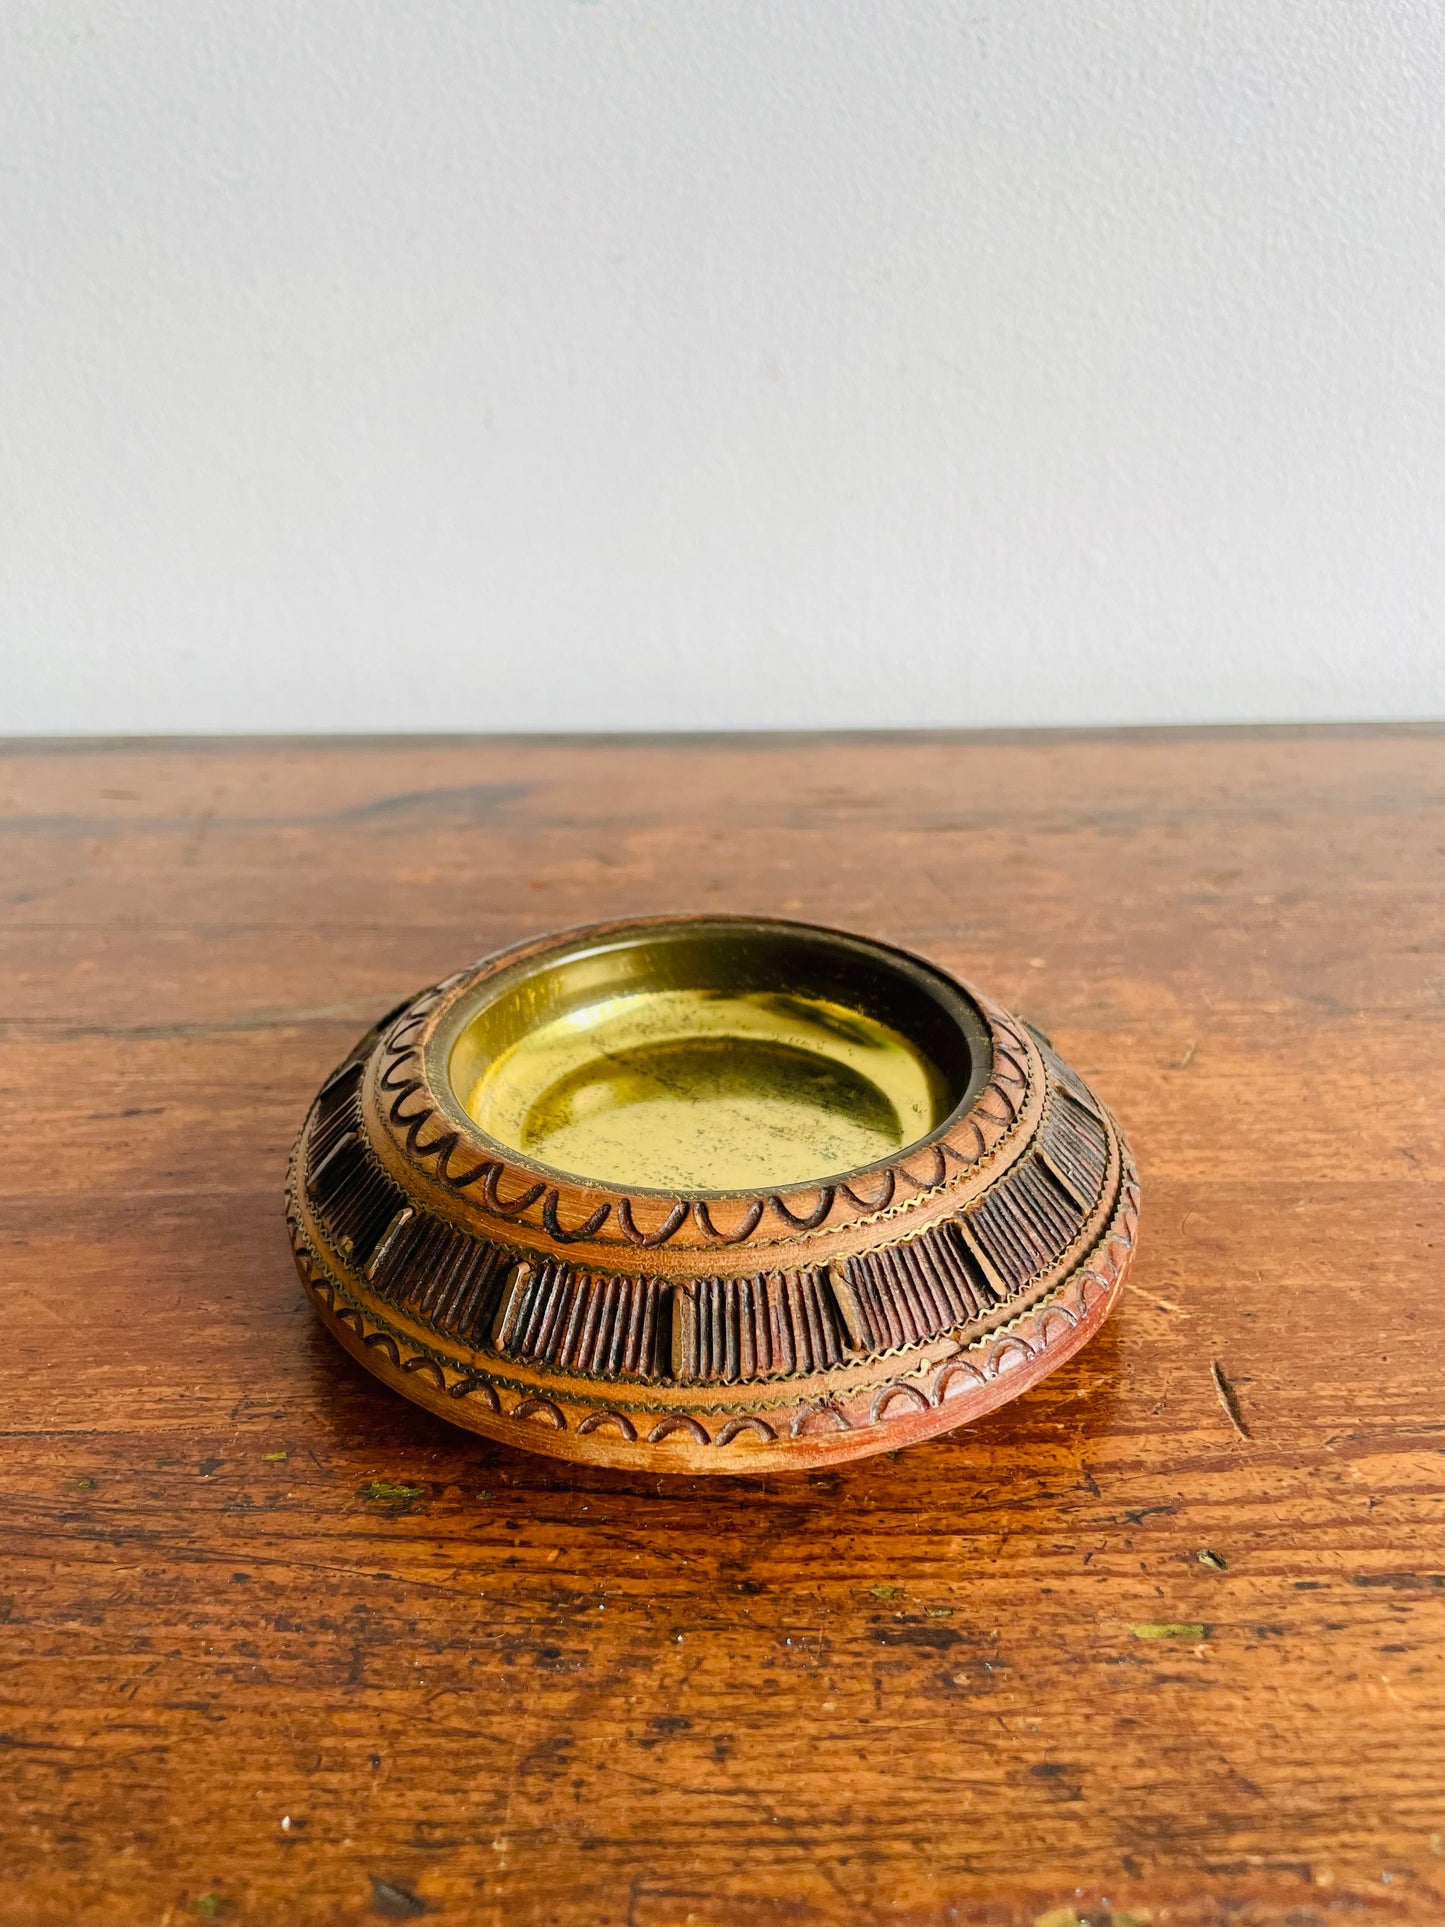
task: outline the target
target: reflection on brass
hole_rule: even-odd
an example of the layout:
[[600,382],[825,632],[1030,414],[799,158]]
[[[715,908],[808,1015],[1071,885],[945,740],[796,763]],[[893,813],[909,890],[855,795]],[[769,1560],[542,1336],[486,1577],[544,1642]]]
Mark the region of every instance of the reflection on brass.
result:
[[489,1064],[464,1100],[469,1113],[490,1136],[559,1170],[624,1186],[695,1190],[772,1189],[841,1173],[884,1157],[923,1136],[940,1120],[935,1109],[936,1076],[910,1040],[865,1014],[800,994],[691,989],[633,993],[587,1005],[531,1030]]
[[869,939],[776,920],[710,917],[642,920],[547,937],[473,966],[400,1007],[358,1043],[322,1086],[298,1141],[287,1193],[297,1265],[328,1328],[376,1375],[439,1414],[491,1436],[580,1461],[659,1470],[762,1472],[828,1464],[922,1439],[992,1409],[1061,1363],[1095,1332],[1117,1298],[1132,1250],[1139,1192],[1127,1149],[1108,1110],[1042,1037],[930,963]]

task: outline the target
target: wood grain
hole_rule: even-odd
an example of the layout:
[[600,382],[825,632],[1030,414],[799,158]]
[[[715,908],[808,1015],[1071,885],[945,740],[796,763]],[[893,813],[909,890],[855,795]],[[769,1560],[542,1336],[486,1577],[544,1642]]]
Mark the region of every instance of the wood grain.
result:
[[[1445,733],[1420,728],[1077,736],[11,746],[0,758],[4,1290],[0,1921],[126,1927],[209,1918],[319,1926],[421,1916],[510,1927],[807,1927],[1137,1921],[1267,1927],[1445,1921],[1445,1145]],[[797,914],[924,950],[1043,1027],[1117,1111],[1139,1155],[1148,1207],[1123,1310],[1087,1352],[1001,1413],[898,1458],[757,1484],[591,1472],[489,1446],[386,1394],[314,1326],[290,1262],[279,1199],[290,1137],[320,1076],[370,1018],[468,959],[540,929],[651,910]]]

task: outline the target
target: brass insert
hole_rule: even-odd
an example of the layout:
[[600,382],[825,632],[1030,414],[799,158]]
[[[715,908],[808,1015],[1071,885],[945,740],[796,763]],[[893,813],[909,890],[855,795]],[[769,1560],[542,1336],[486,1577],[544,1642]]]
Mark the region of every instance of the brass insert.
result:
[[832,1178],[885,1159],[928,1136],[956,1109],[988,1058],[981,1025],[947,981],[858,940],[735,922],[641,926],[612,944],[563,950],[496,980],[454,1028],[446,1075],[459,1106],[492,1140],[542,1167],[594,1182],[684,1194],[769,1189]]

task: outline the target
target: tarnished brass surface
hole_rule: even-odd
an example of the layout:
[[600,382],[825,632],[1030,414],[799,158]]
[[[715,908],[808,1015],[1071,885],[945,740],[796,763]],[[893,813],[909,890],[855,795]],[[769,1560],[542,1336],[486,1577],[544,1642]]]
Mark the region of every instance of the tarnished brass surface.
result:
[[445,1069],[456,1103],[494,1141],[548,1169],[602,1184],[707,1194],[820,1182],[868,1166],[919,1141],[941,1124],[986,1066],[987,1040],[967,1004],[930,976],[881,961],[877,949],[832,933],[759,922],[720,919],[643,925],[610,941],[565,945],[497,978],[456,1025]]
[[475,1122],[501,1143],[564,1172],[618,1184],[692,1190],[772,1188],[833,1176],[886,1156],[928,1133],[938,1121],[938,1074],[909,1040],[864,1013],[800,993],[693,990],[638,991],[582,1007],[528,1032],[491,1064],[462,1100]]

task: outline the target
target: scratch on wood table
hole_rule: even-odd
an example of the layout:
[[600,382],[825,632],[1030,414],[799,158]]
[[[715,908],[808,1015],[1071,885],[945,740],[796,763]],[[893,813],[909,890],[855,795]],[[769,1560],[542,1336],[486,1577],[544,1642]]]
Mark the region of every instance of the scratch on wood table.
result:
[[[493,1927],[1334,1927],[1445,1922],[1445,1210],[1442,824],[1445,732],[1405,728],[980,736],[16,744],[0,749],[0,1102],[5,1118],[0,1589],[0,1923],[134,1927],[208,1919],[321,1927],[420,1917]],[[465,1435],[379,1387],[315,1326],[292,1266],[280,1206],[287,1152],[311,1093],[370,1017],[471,959],[543,929],[660,910],[778,913],[858,929],[927,953],[1029,1015],[1114,1107],[1138,1154],[1148,1205],[1132,1291],[1094,1345],[1011,1406],[931,1444],[817,1474],[708,1480],[576,1469]]]
[[1250,1440],[1251,1432],[1242,1415],[1237,1392],[1225,1374],[1218,1360],[1211,1360],[1210,1373],[1218,1401],[1238,1438],[1245,1441]]

